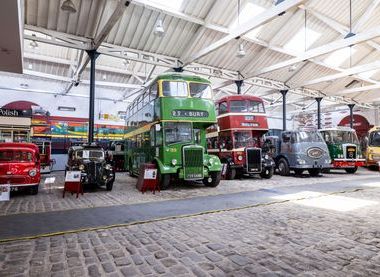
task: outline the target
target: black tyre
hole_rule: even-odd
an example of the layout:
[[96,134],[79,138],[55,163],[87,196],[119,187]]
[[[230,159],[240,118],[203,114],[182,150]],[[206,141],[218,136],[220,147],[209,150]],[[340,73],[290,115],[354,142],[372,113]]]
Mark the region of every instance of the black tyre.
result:
[[161,190],[165,190],[169,188],[170,184],[170,180],[171,178],[170,174],[161,174],[158,168],[158,182]]
[[232,180],[236,178],[236,170],[235,168],[231,168],[231,167],[228,163],[227,165],[226,176],[226,180]]
[[210,172],[209,175],[209,177],[204,178],[203,181],[204,185],[208,187],[215,187],[219,185],[221,178],[221,172]]
[[30,186],[29,189],[29,194],[32,195],[37,195],[38,193],[39,185],[33,185],[35,186]]
[[302,169],[300,169],[296,168],[295,170],[294,168],[295,175],[302,175],[302,174],[304,170]]
[[107,191],[111,191],[113,187],[114,181],[115,180],[113,180],[109,181],[106,185],[106,189]]
[[136,176],[133,171],[133,165],[132,167],[133,164],[131,159],[129,162],[129,173],[130,177],[136,177]]
[[261,178],[265,179],[269,179],[273,176],[274,172],[274,168],[272,166],[271,168],[267,168],[263,170],[260,174]]
[[235,169],[236,172],[235,179],[242,179],[244,174],[243,175],[243,170],[241,169]]
[[355,167],[353,168],[346,168],[345,171],[350,174],[352,174],[356,173],[356,172],[358,168],[359,167]]
[[278,170],[280,175],[283,176],[288,176],[290,175],[290,171],[288,163],[286,159],[282,158],[281,158],[278,163]]
[[315,168],[311,169],[308,169],[309,175],[312,177],[316,177],[321,173],[321,169]]

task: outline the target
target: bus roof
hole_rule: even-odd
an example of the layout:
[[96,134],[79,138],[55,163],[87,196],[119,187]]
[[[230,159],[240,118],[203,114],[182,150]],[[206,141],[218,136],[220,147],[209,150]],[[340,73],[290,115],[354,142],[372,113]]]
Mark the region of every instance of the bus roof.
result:
[[263,102],[263,101],[260,97],[248,95],[228,95],[230,96],[225,96],[216,101],[218,102],[216,103],[220,103],[225,101],[238,100],[252,100],[256,101]]
[[174,72],[168,72],[159,75],[155,78],[153,82],[157,81],[158,80],[179,80],[199,82],[204,83],[211,84],[211,82],[207,79],[203,78],[193,74],[188,73]]

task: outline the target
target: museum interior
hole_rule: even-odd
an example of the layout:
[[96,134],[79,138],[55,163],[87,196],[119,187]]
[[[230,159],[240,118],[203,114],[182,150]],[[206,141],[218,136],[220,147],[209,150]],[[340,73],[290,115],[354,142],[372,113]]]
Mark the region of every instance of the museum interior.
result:
[[380,276],[380,0],[5,0],[0,1],[0,111],[0,276],[113,276]]

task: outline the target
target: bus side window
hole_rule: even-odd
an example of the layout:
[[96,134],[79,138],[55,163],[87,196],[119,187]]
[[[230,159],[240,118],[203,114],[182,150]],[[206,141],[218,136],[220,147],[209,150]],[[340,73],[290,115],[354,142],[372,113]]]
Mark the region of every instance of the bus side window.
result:
[[162,134],[162,129],[160,124],[157,124],[153,127],[155,127],[155,145],[157,146],[161,146],[163,141]]
[[222,114],[227,112],[227,102],[223,102],[219,104],[219,108],[218,111],[219,109],[219,114]]
[[155,146],[155,126],[152,126],[150,130],[150,144],[152,147]]

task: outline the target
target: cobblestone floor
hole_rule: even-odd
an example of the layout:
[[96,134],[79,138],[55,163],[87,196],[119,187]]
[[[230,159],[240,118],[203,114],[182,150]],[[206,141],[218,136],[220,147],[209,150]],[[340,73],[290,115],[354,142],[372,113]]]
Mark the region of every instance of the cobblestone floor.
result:
[[[309,192],[300,192],[306,199],[246,209],[175,219],[124,227],[0,244],[0,276],[164,276],[318,276],[380,276],[380,189],[375,183],[373,188],[366,188],[356,192],[328,195]],[[280,196],[284,199],[292,199],[294,195]]]
[[[321,184],[334,181],[341,182],[352,179],[353,175],[347,174],[342,171],[338,171],[334,174],[325,174],[320,177],[313,178],[306,174],[301,177],[283,177],[276,175],[270,180],[264,180],[258,177],[254,178],[245,178],[241,180],[228,181],[223,180],[219,186],[215,188],[211,188],[205,187],[201,184],[185,184],[174,186],[170,189],[154,195],[150,193],[142,194],[135,189],[136,179],[129,177],[127,173],[118,173],[116,179],[113,190],[110,192],[102,190],[86,193],[78,199],[68,194],[64,199],[62,198],[63,176],[63,172],[54,173],[50,175],[44,175],[44,178],[53,176],[57,177],[55,183],[51,189],[46,189],[44,185],[41,185],[38,195],[28,195],[21,192],[14,194],[9,202],[0,202],[0,216],[4,215],[24,213],[31,213],[97,207],[126,204],[131,204],[147,202],[189,198],[193,197],[232,193],[246,191],[254,191],[263,188],[276,188],[286,186],[292,186],[300,183],[305,184]],[[379,176],[379,172],[360,169],[355,175],[355,179],[368,178],[368,177]]]

